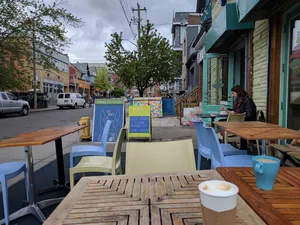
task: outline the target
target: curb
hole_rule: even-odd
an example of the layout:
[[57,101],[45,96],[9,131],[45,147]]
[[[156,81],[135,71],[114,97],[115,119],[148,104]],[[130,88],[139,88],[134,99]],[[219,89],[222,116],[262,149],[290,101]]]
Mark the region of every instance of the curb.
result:
[[35,109],[29,111],[29,113],[35,113],[49,111],[53,111],[58,109],[59,108],[54,108],[50,107],[52,108],[37,109],[33,110]]

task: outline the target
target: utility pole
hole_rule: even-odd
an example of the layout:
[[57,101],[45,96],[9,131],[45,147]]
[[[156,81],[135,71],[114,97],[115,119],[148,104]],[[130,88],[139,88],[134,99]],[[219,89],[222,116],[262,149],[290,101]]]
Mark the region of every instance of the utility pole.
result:
[[35,50],[36,52],[35,45],[35,22],[33,19],[33,35],[32,39],[33,55],[33,86],[34,84],[33,88],[34,92],[33,91],[34,99],[34,109],[38,108],[37,107],[37,92],[36,88],[37,84],[36,75],[36,55]]
[[147,11],[146,7],[145,6],[142,10],[140,7],[140,5],[141,4],[137,3],[137,9],[132,8],[132,11],[135,12],[137,11],[138,13],[138,21],[137,19],[138,25],[138,41],[140,37],[141,22],[142,21],[141,18],[141,11]]

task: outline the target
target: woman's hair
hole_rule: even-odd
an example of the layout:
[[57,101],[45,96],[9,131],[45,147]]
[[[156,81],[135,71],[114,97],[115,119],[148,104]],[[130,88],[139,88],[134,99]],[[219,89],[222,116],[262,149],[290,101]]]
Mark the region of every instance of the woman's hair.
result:
[[233,92],[236,92],[237,94],[238,99],[240,97],[244,97],[248,95],[246,91],[239,85],[235,85],[235,86],[231,88],[232,93]]

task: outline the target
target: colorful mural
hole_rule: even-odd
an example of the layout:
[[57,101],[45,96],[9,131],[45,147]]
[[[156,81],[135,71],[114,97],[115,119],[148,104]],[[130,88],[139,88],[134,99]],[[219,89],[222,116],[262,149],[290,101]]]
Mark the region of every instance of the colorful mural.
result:
[[151,111],[151,116],[154,117],[163,117],[162,102],[162,98],[160,97],[147,98],[143,98],[139,97],[140,98],[134,98],[133,103],[134,106],[145,106],[150,105]]

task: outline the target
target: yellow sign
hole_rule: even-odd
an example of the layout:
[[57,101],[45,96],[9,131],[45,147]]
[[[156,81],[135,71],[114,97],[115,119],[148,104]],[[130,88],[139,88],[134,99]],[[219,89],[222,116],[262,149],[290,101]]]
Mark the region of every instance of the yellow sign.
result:
[[129,121],[128,138],[149,138],[149,140],[151,140],[152,134],[151,111],[150,106],[130,106],[129,109]]

